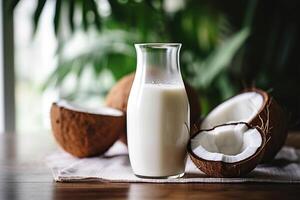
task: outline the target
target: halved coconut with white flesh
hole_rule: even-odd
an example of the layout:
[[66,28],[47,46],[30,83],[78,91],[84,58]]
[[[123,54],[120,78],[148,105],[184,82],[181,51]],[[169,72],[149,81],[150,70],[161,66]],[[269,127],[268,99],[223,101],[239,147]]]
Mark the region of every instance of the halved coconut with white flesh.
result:
[[114,108],[102,107],[95,109],[86,108],[66,101],[61,101],[52,104],[51,111],[51,124],[54,136],[59,145],[66,151],[71,154],[78,157],[86,157],[98,155],[104,153],[118,138],[120,134],[125,128],[125,117],[123,112]]
[[188,145],[188,151],[192,160],[201,171],[212,177],[237,177],[245,175],[255,168],[257,164],[262,160],[266,142],[266,136],[259,128],[253,127],[245,123],[232,123],[218,126],[207,130],[203,130],[192,136],[192,137]]
[[262,90],[253,88],[245,90],[246,91],[231,98],[214,108],[201,123],[197,130],[206,129],[210,129],[216,126],[229,123],[238,122],[244,122],[248,123],[252,126],[255,126],[260,128],[269,140],[266,146],[265,152],[263,157],[262,162],[266,162],[272,160],[283,145],[285,141],[287,134],[287,122],[286,117],[283,111],[276,101],[266,92]]

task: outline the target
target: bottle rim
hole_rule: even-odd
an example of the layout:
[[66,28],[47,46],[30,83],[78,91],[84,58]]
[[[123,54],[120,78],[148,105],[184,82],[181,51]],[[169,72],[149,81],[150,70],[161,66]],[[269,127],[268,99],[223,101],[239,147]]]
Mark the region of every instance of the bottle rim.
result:
[[146,48],[163,48],[176,47],[180,47],[183,45],[180,43],[135,43],[134,45],[135,47]]

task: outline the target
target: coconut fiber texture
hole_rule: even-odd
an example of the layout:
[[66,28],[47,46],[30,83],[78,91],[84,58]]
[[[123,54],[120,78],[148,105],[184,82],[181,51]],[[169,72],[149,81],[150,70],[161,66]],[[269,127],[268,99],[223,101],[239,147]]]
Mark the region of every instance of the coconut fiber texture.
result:
[[241,178],[210,178],[197,169],[189,159],[186,166],[186,173],[184,177],[179,179],[143,179],[135,177],[131,169],[126,146],[120,142],[116,142],[105,155],[97,157],[79,159],[68,154],[62,151],[57,152],[51,155],[46,158],[47,165],[51,168],[55,182],[62,182],[98,181],[111,182],[132,182],[165,183],[212,183],[225,182],[229,183],[246,182],[266,182],[289,183],[300,183],[300,148],[299,150],[289,147],[284,147],[277,155],[275,160],[270,164],[265,164],[259,165],[249,174],[245,177]]

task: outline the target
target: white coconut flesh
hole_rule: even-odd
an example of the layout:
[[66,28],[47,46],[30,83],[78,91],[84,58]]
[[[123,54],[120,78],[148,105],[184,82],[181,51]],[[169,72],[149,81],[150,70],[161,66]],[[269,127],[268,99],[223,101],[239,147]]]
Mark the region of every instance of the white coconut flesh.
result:
[[117,117],[123,115],[123,112],[119,110],[113,108],[107,107],[95,107],[97,108],[88,107],[74,103],[65,100],[61,100],[56,103],[58,105],[56,106],[62,107],[66,109],[75,111],[85,113],[100,115],[113,116]]
[[238,95],[224,102],[212,110],[204,120],[201,125],[201,129],[209,129],[222,124],[237,122],[250,122],[260,111],[264,104],[264,100],[261,94],[254,92],[247,92]]
[[201,158],[205,160],[212,161],[221,161],[227,163],[235,163],[246,159],[250,157],[255,154],[258,149],[262,144],[262,137],[259,131],[255,128],[248,128],[248,126],[244,124],[236,124],[230,125],[218,126],[211,130],[205,130],[198,133],[191,141],[191,147],[194,154]]

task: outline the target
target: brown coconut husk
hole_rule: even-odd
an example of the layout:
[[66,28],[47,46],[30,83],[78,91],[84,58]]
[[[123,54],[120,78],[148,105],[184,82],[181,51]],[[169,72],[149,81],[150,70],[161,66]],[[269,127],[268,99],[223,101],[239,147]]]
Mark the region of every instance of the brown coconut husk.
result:
[[256,117],[249,121],[250,125],[258,127],[263,131],[267,138],[270,138],[268,143],[266,146],[265,152],[263,158],[261,162],[265,163],[271,161],[277,154],[284,144],[287,137],[288,130],[287,127],[287,120],[286,115],[283,110],[272,96],[266,92],[260,89],[256,88],[250,88],[245,90],[245,92],[255,92],[261,94],[264,99],[264,105],[260,110]]
[[189,141],[187,148],[189,155],[194,164],[203,172],[209,176],[214,177],[240,177],[244,176],[253,170],[261,161],[263,157],[266,146],[269,140],[260,128],[252,126],[246,123],[238,122],[240,123],[232,123],[220,125],[210,129],[204,131],[210,131],[221,126],[236,125],[241,124],[246,124],[249,129],[257,129],[261,135],[262,139],[262,144],[253,155],[245,159],[235,163],[228,163],[221,161],[214,161],[206,160],[197,156],[192,150],[191,145],[191,140],[199,134],[205,130],[202,130],[197,133],[193,135]]
[[54,136],[58,144],[67,152],[77,157],[88,157],[98,155],[104,153],[118,138],[121,131],[124,130],[125,124],[125,120],[124,115],[119,116],[115,116],[95,114],[88,113],[76,111],[60,106],[53,102],[50,113],[51,117],[51,124]]

